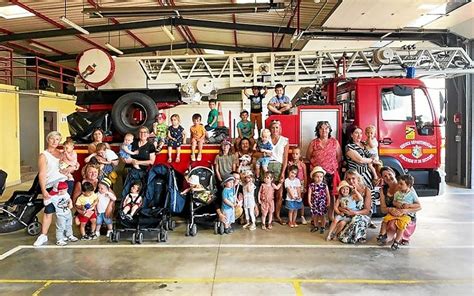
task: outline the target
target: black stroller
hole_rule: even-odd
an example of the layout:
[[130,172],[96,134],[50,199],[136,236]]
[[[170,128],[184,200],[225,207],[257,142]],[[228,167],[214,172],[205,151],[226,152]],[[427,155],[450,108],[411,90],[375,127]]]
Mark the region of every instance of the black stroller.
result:
[[[38,175],[36,176],[31,187],[28,191],[15,191],[10,198],[10,199],[3,204],[0,204],[0,233],[8,233],[17,231],[23,228],[26,228],[28,234],[34,236],[39,234],[41,230],[41,224],[36,216],[44,207],[43,200],[37,198],[40,191]],[[4,191],[7,177],[7,173],[1,170],[0,171],[0,195],[2,195]]]
[[[139,244],[143,243],[144,237],[144,232],[155,232],[157,236],[156,239],[159,243],[168,241],[168,230],[174,230],[176,224],[171,218],[171,212],[180,212],[184,204],[184,199],[179,195],[179,191],[176,186],[176,179],[174,170],[168,166],[162,165],[156,165],[147,173],[133,169],[129,173],[126,179],[120,208],[118,218],[114,226],[114,230],[109,240],[117,243],[120,239],[120,234],[124,232],[132,232],[132,244]],[[125,198],[128,193],[131,186],[136,180],[141,181],[142,185],[141,195],[143,200],[142,205],[131,221],[121,212]]]
[[194,236],[198,233],[196,222],[196,218],[201,218],[214,221],[214,234],[222,234],[224,231],[224,224],[219,221],[218,222],[216,210],[219,205],[216,205],[217,187],[216,189],[214,172],[213,168],[209,168],[202,166],[198,166],[193,168],[188,172],[187,177],[190,178],[194,175],[198,176],[200,184],[210,193],[210,198],[204,202],[199,193],[195,193],[189,192],[187,199],[189,210],[185,235],[188,236]]

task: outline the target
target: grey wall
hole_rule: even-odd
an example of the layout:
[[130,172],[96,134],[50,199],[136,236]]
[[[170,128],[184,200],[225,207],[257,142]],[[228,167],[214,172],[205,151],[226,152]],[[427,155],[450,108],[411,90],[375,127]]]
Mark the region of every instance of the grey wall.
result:
[[39,146],[39,138],[38,140],[39,130],[38,124],[39,122],[38,114],[39,106],[39,101],[38,96],[20,94],[19,107],[20,105],[20,155],[21,165],[30,165],[35,170],[37,170],[37,166]]
[[[474,108],[473,104],[474,94],[474,75],[468,75],[446,80],[447,105],[446,142],[446,181],[470,188],[474,187],[474,182],[472,172],[474,165],[472,156],[474,152],[472,135],[473,127],[473,120]],[[453,121],[454,114],[458,112],[462,114],[462,123],[459,128]],[[474,55],[474,41],[471,40],[466,46],[467,51],[472,58]]]

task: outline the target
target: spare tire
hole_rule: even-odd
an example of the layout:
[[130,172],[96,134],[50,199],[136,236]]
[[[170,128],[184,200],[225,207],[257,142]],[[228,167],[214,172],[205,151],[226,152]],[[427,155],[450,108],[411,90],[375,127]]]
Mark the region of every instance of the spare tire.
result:
[[122,134],[131,133],[135,134],[140,126],[145,126],[150,127],[154,121],[155,118],[158,113],[158,109],[155,102],[148,95],[137,92],[133,92],[123,95],[114,103],[111,114],[113,125],[116,131]]

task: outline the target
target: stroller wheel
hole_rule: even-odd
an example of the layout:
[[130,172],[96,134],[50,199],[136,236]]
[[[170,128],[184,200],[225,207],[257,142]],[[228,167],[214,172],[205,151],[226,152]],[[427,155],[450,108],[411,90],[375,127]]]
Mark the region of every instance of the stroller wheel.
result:
[[215,235],[219,234],[219,226],[218,222],[214,222],[214,233]]
[[41,223],[37,221],[37,218],[36,221],[32,222],[33,223],[28,224],[27,229],[27,233],[30,235],[35,236],[39,234],[41,230]]
[[186,236],[190,236],[191,224],[187,224],[186,227],[185,237]]
[[168,232],[166,231],[162,231],[161,233],[160,231],[159,237],[159,241],[162,242],[167,242],[168,238]]
[[164,221],[163,222],[163,229],[166,230],[170,230],[169,227],[169,223],[168,222],[170,221],[166,220]]
[[115,242],[119,242],[120,238],[120,232],[115,232],[114,239]]
[[139,234],[138,232],[137,240],[138,244],[142,244],[144,239],[144,236],[142,232],[140,232]]
[[137,242],[137,236],[135,232],[133,233],[132,234],[131,243],[134,244],[138,243]]
[[196,236],[197,232],[197,225],[195,224],[194,223],[191,227],[190,231],[190,235],[192,236]]
[[220,222],[219,227],[219,234],[223,235],[224,233],[225,227],[224,223]]
[[176,221],[172,220],[169,220],[168,223],[169,225],[168,226],[169,230],[173,231],[176,227]]

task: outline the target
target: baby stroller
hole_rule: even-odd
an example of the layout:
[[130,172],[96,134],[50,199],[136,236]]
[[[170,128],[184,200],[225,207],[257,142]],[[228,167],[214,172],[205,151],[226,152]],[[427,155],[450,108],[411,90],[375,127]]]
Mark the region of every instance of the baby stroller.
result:
[[215,219],[217,217],[216,208],[221,205],[216,205],[215,201],[216,201],[217,190],[215,184],[214,168],[209,168],[202,166],[198,166],[193,168],[188,172],[187,177],[190,178],[194,175],[198,176],[199,182],[206,190],[210,192],[210,199],[203,201],[199,193],[195,193],[189,192],[187,200],[189,209],[189,214],[187,222],[185,236],[195,236],[197,232],[196,218],[214,218],[214,231],[215,234],[224,233],[224,224]]
[[[124,198],[128,193],[130,188],[134,182],[138,180],[142,182],[142,189],[140,193],[143,199],[141,207],[131,221],[121,212],[124,205],[125,198],[122,199],[118,217],[112,234],[109,240],[112,242],[119,242],[121,233],[128,232],[132,232],[132,244],[139,244],[143,243],[144,237],[144,232],[156,232],[156,241],[165,243],[168,239],[168,231],[174,230],[176,224],[171,218],[171,211],[179,211],[179,207],[176,203],[184,204],[183,198],[176,194],[177,190],[175,173],[173,169],[163,165],[156,165],[149,171],[147,175],[143,172],[132,169],[127,177],[122,195]],[[180,197],[183,201],[179,201]]]
[[[10,233],[21,229],[26,228],[28,234],[34,236],[39,234],[41,230],[41,224],[36,216],[44,207],[43,200],[37,198],[40,191],[38,175],[37,175],[28,191],[15,191],[10,198],[10,199],[3,204],[0,204],[0,233]],[[7,177],[7,173],[1,170],[0,171],[0,195],[2,195],[4,191]]]

